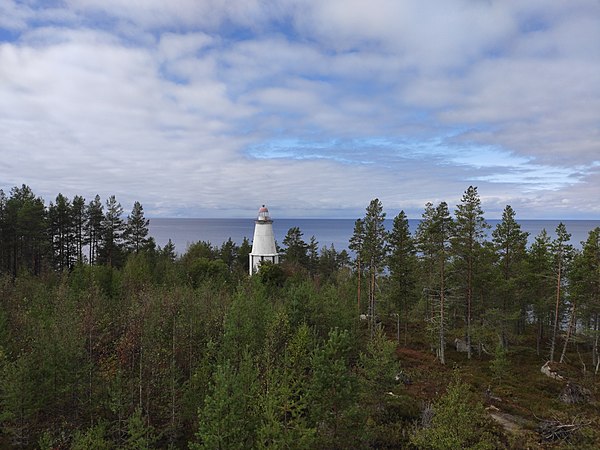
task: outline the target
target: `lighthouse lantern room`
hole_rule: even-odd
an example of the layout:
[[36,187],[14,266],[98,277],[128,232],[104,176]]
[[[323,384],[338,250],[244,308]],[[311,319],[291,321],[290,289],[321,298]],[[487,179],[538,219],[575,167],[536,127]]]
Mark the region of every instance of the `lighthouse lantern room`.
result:
[[279,264],[279,255],[277,252],[272,224],[273,222],[265,205],[263,205],[259,210],[257,219],[255,221],[255,227],[252,248],[249,258],[249,273],[252,275],[257,272],[259,267],[262,262],[270,262],[275,264]]

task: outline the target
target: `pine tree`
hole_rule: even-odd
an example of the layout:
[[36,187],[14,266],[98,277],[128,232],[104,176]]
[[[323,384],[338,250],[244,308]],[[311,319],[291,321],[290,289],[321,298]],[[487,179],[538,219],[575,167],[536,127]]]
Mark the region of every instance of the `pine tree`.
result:
[[230,236],[227,241],[222,244],[219,253],[220,259],[224,261],[230,271],[232,271],[237,257],[238,248],[231,238]]
[[575,256],[571,273],[571,282],[570,297],[579,305],[585,334],[591,342],[592,354],[592,364],[597,375],[600,370],[600,353],[599,349],[600,335],[600,226],[590,231],[581,251]]
[[50,230],[50,237],[52,248],[54,266],[59,271],[69,270],[73,265],[75,258],[75,230],[71,203],[66,197],[59,193],[55,204],[51,202],[48,209],[48,214]]
[[504,210],[501,221],[492,232],[492,239],[499,257],[499,268],[501,275],[501,284],[497,292],[501,299],[501,305],[502,314],[500,336],[502,344],[506,349],[508,343],[508,323],[516,317],[523,318],[522,297],[522,291],[520,283],[524,272],[523,267],[526,256],[526,248],[528,233],[522,231],[515,218],[515,213],[511,206],[507,205]]
[[102,261],[109,266],[120,266],[123,243],[123,234],[125,230],[125,225],[122,218],[123,209],[120,203],[119,204],[113,194],[106,202],[106,212],[103,218],[101,227],[102,231],[102,238],[101,251]]
[[527,255],[528,264],[527,275],[527,285],[538,327],[536,343],[536,351],[539,356],[541,344],[544,337],[544,327],[550,320],[551,315],[553,286],[549,281],[553,279],[553,259],[550,250],[550,238],[544,228],[536,237]]
[[553,322],[553,331],[551,340],[550,355],[550,361],[554,361],[554,357],[557,335],[562,317],[561,313],[563,312],[561,308],[563,301],[564,292],[563,288],[566,282],[565,276],[570,262],[573,255],[573,249],[569,242],[571,236],[567,231],[565,226],[561,221],[556,229],[556,236],[551,245],[554,258],[554,265],[556,280],[554,321]]
[[308,244],[303,239],[303,234],[299,227],[291,227],[288,231],[283,240],[283,244],[287,247],[284,251],[283,256],[284,260],[286,263],[298,265],[306,268],[308,265],[308,257],[307,253],[308,249]]
[[85,243],[85,238],[84,234],[85,226],[85,199],[81,196],[77,195],[73,197],[72,206],[72,218],[74,230],[73,231],[75,259],[78,263],[82,263],[84,259],[83,254],[83,250]]
[[7,208],[7,199],[4,191],[0,188],[0,274],[8,272],[10,267],[8,255],[10,250],[8,238]]
[[23,184],[21,188],[15,187],[11,190],[10,198],[6,201],[5,214],[5,231],[7,235],[10,264],[10,270],[15,278],[22,269],[36,275],[41,273],[43,262],[48,254],[47,235],[47,216],[43,199],[36,197],[29,186]]
[[249,270],[249,254],[251,253],[252,247],[248,239],[249,238],[244,237],[241,244],[238,249],[237,254],[236,261],[236,265],[239,269],[241,273],[247,274]]
[[360,354],[358,369],[358,379],[360,387],[360,403],[369,422],[379,425],[381,427],[368,427],[377,434],[378,430],[390,432],[381,426],[389,413],[388,408],[395,402],[397,395],[393,391],[398,390],[398,384],[395,378],[399,372],[400,367],[396,355],[396,343],[388,339],[382,329],[376,331],[376,335],[367,344],[366,351]]
[[447,300],[447,268],[450,255],[450,238],[453,232],[453,222],[446,202],[441,202],[435,209],[431,203],[427,204],[417,231],[418,246],[421,251],[422,258],[429,274],[428,281],[426,288],[436,304],[437,311],[432,316],[432,324],[437,328],[438,342],[438,356],[441,363],[445,365],[445,340]]
[[361,264],[363,260],[363,249],[365,236],[364,223],[363,219],[357,219],[355,222],[353,234],[349,243],[349,249],[355,252],[356,256],[355,261],[356,261],[357,281],[357,304],[358,314],[361,310],[361,277],[363,270],[363,268]]
[[454,229],[452,240],[452,250],[456,258],[455,263],[456,279],[460,282],[465,300],[465,320],[466,324],[465,335],[469,360],[471,356],[471,344],[474,286],[476,282],[477,256],[481,247],[485,232],[488,226],[484,218],[479,195],[476,187],[469,186],[456,209]]
[[255,447],[256,435],[259,417],[257,415],[257,397],[258,389],[256,368],[249,353],[245,353],[237,370],[227,361],[216,369],[210,391],[199,414],[199,429],[197,434],[198,444],[190,444],[190,449],[246,449]]
[[149,220],[145,219],[142,205],[137,200],[134,204],[131,214],[127,217],[127,221],[123,235],[126,247],[130,252],[138,253],[142,250],[147,247],[150,241],[148,237],[149,229],[148,230]]
[[102,241],[102,224],[104,216],[103,206],[99,195],[96,195],[94,199],[87,206],[85,212],[85,241],[89,248],[89,264],[94,265],[97,263]]
[[146,450],[152,448],[156,440],[153,428],[146,423],[148,419],[143,416],[140,408],[136,408],[131,416],[127,419],[127,437],[125,443],[125,449],[130,450]]
[[318,242],[313,234],[311,237],[307,246],[307,265],[309,272],[312,276],[316,275],[319,259],[319,253]]
[[478,449],[484,449],[503,448],[502,443],[489,431],[493,428],[482,404],[477,402],[467,385],[456,376],[449,386],[446,393],[437,400],[433,406],[434,414],[428,426],[417,430],[411,437],[411,443],[417,448],[421,449],[452,450],[461,448]]
[[384,225],[386,214],[383,210],[382,204],[377,198],[372,200],[366,209],[366,214],[364,220],[364,232],[363,251],[365,264],[369,275],[369,319],[371,337],[375,335],[376,313],[376,307],[377,301],[376,294],[378,287],[377,283],[378,277],[385,267],[385,263],[387,252],[387,232]]
[[323,345],[314,352],[312,359],[312,370],[313,376],[308,390],[307,399],[310,405],[309,416],[310,424],[319,430],[318,435],[319,443],[314,447],[321,448],[343,448],[358,447],[356,439],[360,436],[360,431],[357,426],[357,421],[353,420],[353,411],[357,398],[357,378],[349,371],[350,361],[350,335],[346,330],[342,331],[335,329],[330,331],[328,339]]

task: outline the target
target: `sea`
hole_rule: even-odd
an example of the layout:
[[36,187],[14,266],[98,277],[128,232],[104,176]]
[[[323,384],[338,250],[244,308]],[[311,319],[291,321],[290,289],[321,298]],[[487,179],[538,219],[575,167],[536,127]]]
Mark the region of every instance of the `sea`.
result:
[[[220,246],[230,238],[239,245],[245,236],[252,243],[254,228],[254,218],[247,219],[187,218],[150,218],[149,232],[159,246],[163,247],[171,239],[178,254],[184,254],[190,244],[200,241],[208,242],[214,246]],[[303,234],[303,238],[307,244],[313,235],[321,248],[333,245],[337,251],[348,250],[349,240],[353,233],[355,219],[287,219],[274,219],[273,226],[276,241],[281,245],[288,230],[293,227],[298,227]],[[576,248],[581,248],[581,243],[586,240],[590,231],[596,227],[600,227],[600,220],[518,220],[522,231],[529,233],[529,244],[544,228],[551,238],[555,238],[555,228],[562,221],[571,235],[571,244]],[[420,219],[409,219],[409,226],[412,233],[417,229]],[[501,220],[486,220],[491,227],[488,233],[491,239],[491,232]],[[392,227],[393,221],[386,218],[385,225],[389,231]]]

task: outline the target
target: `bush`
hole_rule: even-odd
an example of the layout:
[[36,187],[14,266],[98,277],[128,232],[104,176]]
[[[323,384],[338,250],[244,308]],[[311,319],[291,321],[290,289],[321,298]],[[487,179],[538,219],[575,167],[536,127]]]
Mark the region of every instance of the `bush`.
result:
[[456,374],[454,379],[447,388],[447,392],[433,404],[433,416],[429,425],[415,431],[411,437],[411,443],[421,449],[446,449],[450,450],[459,448],[490,449],[502,448],[502,444],[492,432],[492,425],[487,416],[482,404],[475,401],[469,389],[468,385],[463,383]]

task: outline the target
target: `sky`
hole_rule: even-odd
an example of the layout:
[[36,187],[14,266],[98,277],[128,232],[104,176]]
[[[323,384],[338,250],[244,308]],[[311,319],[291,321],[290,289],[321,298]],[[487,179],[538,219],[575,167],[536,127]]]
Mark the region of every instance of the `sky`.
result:
[[403,209],[409,217],[419,218],[426,203],[446,201],[453,210],[469,185],[477,186],[486,218],[498,218],[509,203],[520,218],[600,219],[600,0],[366,0],[45,0],[0,0],[0,186],[7,194],[13,186],[28,185],[49,204],[59,192],[71,198],[115,195],[126,211],[139,200],[147,217],[253,217],[262,203],[268,205],[273,217],[361,218],[370,200],[379,197],[389,218]]

